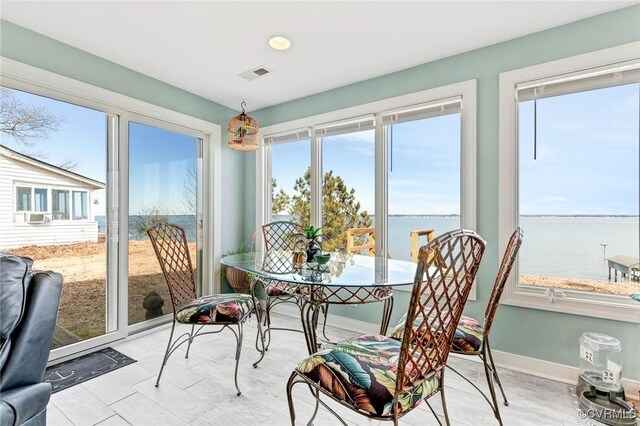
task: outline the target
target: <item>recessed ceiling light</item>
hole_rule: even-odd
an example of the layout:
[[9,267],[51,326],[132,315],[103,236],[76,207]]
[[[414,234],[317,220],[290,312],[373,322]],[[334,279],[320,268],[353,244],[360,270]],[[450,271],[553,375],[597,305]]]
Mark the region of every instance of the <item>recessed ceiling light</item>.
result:
[[291,47],[291,43],[286,37],[282,36],[274,36],[269,39],[269,46],[276,50],[286,50]]

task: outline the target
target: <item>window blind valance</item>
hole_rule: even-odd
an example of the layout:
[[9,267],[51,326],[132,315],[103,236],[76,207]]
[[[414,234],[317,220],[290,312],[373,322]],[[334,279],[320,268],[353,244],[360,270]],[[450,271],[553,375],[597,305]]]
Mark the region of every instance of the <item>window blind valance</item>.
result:
[[350,133],[375,129],[375,119],[373,114],[354,118],[315,126],[315,134],[319,137],[326,137]]
[[310,138],[310,132],[308,128],[298,129],[276,134],[268,135],[264,137],[264,144],[275,144],[293,142],[308,139]]
[[408,107],[396,110],[383,112],[382,117],[382,121],[384,125],[396,124],[406,122],[445,115],[457,113],[461,112],[462,108],[462,96],[454,97]]
[[613,64],[588,70],[582,70],[574,73],[551,77],[530,82],[524,82],[516,85],[516,96],[518,101],[525,101],[544,98],[578,92],[635,83],[640,83],[640,60],[634,60],[621,63]]

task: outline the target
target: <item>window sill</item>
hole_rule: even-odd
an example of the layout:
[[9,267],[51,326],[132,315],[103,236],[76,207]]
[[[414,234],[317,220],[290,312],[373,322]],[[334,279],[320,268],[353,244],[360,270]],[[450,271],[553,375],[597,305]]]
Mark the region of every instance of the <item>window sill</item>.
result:
[[605,319],[635,323],[640,323],[640,305],[632,300],[621,296],[592,295],[588,298],[586,293],[570,292],[565,292],[565,296],[556,298],[551,303],[549,297],[540,292],[521,290],[512,291],[507,294],[507,288],[501,302],[502,304],[527,308]]

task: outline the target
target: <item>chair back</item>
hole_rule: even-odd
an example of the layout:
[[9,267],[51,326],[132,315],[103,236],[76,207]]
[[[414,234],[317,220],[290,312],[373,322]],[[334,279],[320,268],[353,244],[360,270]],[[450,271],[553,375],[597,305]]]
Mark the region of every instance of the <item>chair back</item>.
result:
[[503,256],[501,263],[485,312],[483,327],[483,332],[484,336],[488,336],[492,323],[494,319],[505,284],[510,275],[514,263],[522,243],[523,239],[523,233],[522,228],[518,227],[512,234],[510,238]]
[[265,247],[266,251],[275,250],[288,250],[292,251],[297,247],[295,247],[297,239],[291,237],[292,234],[299,234],[303,232],[302,226],[296,223],[287,221],[279,221],[266,224],[262,226]]
[[455,230],[442,235],[420,248],[416,273],[399,357],[398,376],[396,383],[396,396],[438,373],[445,367],[458,322],[461,316],[486,246],[485,242],[476,232],[465,230]]
[[196,298],[196,287],[185,230],[177,225],[165,223],[159,223],[147,230],[147,231],[167,283],[173,306],[174,314],[177,307]]

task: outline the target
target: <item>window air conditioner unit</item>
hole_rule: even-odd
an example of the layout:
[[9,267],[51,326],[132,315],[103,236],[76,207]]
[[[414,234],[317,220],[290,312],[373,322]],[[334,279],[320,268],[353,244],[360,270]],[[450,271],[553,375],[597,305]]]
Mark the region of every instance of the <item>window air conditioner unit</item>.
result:
[[29,213],[28,216],[28,223],[44,223],[45,221],[45,214],[43,213]]

